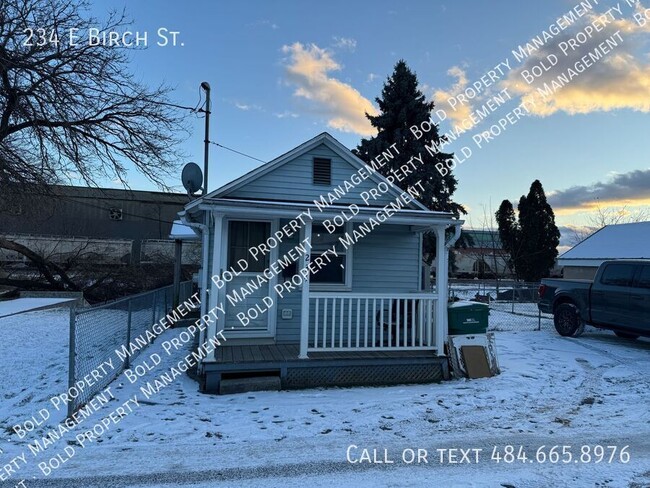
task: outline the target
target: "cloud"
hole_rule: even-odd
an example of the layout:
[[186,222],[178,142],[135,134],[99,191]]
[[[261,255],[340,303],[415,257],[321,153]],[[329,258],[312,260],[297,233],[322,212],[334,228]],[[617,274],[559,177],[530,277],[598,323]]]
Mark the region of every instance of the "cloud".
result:
[[306,45],[297,42],[291,45],[286,45],[281,49],[288,57],[285,61],[285,73],[287,83],[296,87],[294,96],[309,101],[311,110],[327,119],[328,126],[341,131],[354,133],[364,136],[371,136],[377,133],[364,114],[377,115],[377,109],[353,87],[330,76],[330,72],[341,70],[341,66],[335,61],[328,50],[320,48],[314,44]]
[[340,37],[334,36],[333,38],[334,42],[333,46],[337,48],[346,49],[352,52],[354,52],[358,43],[355,39],[351,38]]
[[458,95],[464,92],[468,84],[468,80],[465,71],[458,66],[454,66],[448,70],[447,74],[457,79],[450,89],[446,90],[439,89],[434,91],[433,98],[436,104],[437,108],[445,111],[452,124],[455,128],[460,128],[460,125],[463,124],[463,131],[469,129],[474,125],[470,118],[473,108],[471,102],[457,105],[453,108],[448,102],[448,100],[454,98]]
[[235,107],[239,109],[244,111],[255,110],[261,110],[263,109],[259,106],[254,104],[247,104],[236,101],[234,103]]
[[279,26],[275,23],[267,19],[262,19],[248,24],[245,24],[249,27],[269,27],[274,30],[280,29],[279,28]]
[[[519,96],[534,115],[548,116],[560,111],[570,114],[585,114],[590,112],[629,109],[650,113],[650,65],[636,54],[642,52],[650,27],[650,22],[641,26],[631,18],[632,11],[622,10],[622,15],[613,10],[607,15],[600,13],[589,14],[536,50],[518,67],[512,70],[503,84],[514,94]],[[609,42],[610,51],[552,94],[543,95],[537,90],[557,80],[559,76],[566,75],[579,64],[583,63],[584,57],[597,52],[602,44]],[[534,71],[543,65],[548,69],[532,80],[523,78],[524,74],[534,75]],[[589,36],[584,35],[589,24],[600,29]],[[553,56],[557,57],[557,64],[550,66]],[[639,2],[635,9],[639,11],[644,8]],[[621,2],[621,8],[626,9],[625,3]],[[576,42],[580,43],[574,48]]]
[[558,226],[560,233],[560,241],[558,251],[564,252],[598,230],[598,227],[585,225],[573,225],[570,224],[562,226]]
[[561,211],[591,210],[601,207],[627,205],[645,205],[650,204],[650,169],[636,170],[621,174],[615,174],[606,181],[583,186],[574,186],[565,190],[550,192],[548,196],[548,202],[555,209]]
[[366,81],[367,83],[371,83],[373,82],[380,77],[379,75],[371,72],[371,73],[368,74]]
[[284,110],[286,111],[279,113],[274,113],[273,115],[278,118],[282,119],[283,118],[289,118],[287,117],[294,118],[298,118],[299,116],[298,114],[293,112],[288,111]]

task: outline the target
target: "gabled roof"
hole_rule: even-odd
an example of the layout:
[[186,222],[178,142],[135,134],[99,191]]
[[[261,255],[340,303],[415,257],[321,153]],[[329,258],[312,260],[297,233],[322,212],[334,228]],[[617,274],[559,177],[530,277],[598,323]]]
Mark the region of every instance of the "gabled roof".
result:
[[640,222],[627,224],[607,225],[563,254],[558,258],[566,264],[571,261],[584,260],[629,259],[643,259],[650,258],[650,222]]
[[[356,169],[366,168],[367,164],[357,157],[346,147],[326,131],[274,159],[262,165],[200,198],[185,207],[188,208],[192,207],[204,200],[225,197],[232,192],[265,175],[304,154],[322,144],[326,145],[330,149]],[[397,198],[402,192],[396,187],[390,184],[383,176],[375,172],[368,178],[376,183],[385,182],[390,185],[390,193]],[[413,201],[413,205],[417,208],[423,210],[429,210],[420,201]]]

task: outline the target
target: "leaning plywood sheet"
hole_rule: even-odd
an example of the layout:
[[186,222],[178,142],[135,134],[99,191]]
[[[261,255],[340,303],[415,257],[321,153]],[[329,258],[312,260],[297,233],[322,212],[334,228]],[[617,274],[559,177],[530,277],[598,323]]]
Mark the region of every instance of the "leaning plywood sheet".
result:
[[487,357],[486,350],[483,346],[472,345],[468,345],[464,346],[461,346],[461,352],[468,376],[471,379],[490,377],[493,376],[490,370]]
[[494,333],[490,332],[486,334],[460,335],[452,335],[448,336],[448,352],[450,359],[450,366],[455,377],[467,377],[467,372],[460,348],[467,345],[475,345],[483,347],[486,351],[489,367],[492,375],[496,375],[500,373],[497,355]]

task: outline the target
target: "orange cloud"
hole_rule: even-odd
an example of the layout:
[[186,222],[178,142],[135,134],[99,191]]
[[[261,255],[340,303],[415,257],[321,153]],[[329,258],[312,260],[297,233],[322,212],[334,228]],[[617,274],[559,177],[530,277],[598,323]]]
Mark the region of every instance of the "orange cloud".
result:
[[[561,111],[570,114],[584,114],[599,111],[609,111],[623,109],[650,112],[650,67],[645,58],[638,57],[636,52],[643,52],[642,47],[650,30],[650,21],[642,26],[632,19],[632,15],[645,9],[639,2],[634,12],[629,10],[621,15],[614,13],[611,18],[599,13],[591,14],[560,35],[556,36],[552,42],[531,53],[522,65],[512,70],[503,85],[514,94],[519,95],[532,114],[545,117]],[[575,42],[578,33],[591,23],[599,26],[601,30],[593,34],[577,48],[571,48],[569,42]],[[601,46],[606,43],[609,50],[601,59],[591,61],[588,67],[583,60],[591,53],[603,54]],[[567,83],[559,81],[569,74],[584,68],[581,72]],[[536,73],[532,82],[530,75],[543,64],[546,69],[541,75]],[[553,93],[546,91],[546,87],[551,87],[557,82],[559,87]],[[550,66],[549,57],[555,56],[557,61],[554,66]],[[599,19],[608,18],[604,25]]]
[[302,98],[310,101],[312,110],[326,117],[328,126],[341,131],[354,133],[364,136],[374,136],[377,132],[371,125],[365,114],[377,115],[378,111],[369,100],[364,97],[353,87],[330,76],[330,72],[340,70],[341,66],[334,60],[330,52],[313,44],[306,46],[297,42],[291,45],[283,45],[282,52],[288,55],[285,66],[288,83],[295,86],[294,96]]
[[465,71],[458,66],[454,66],[448,70],[447,74],[457,79],[456,83],[448,90],[439,89],[435,91],[433,97],[437,107],[444,110],[454,127],[463,131],[470,129],[474,124],[470,117],[472,113],[473,109],[471,102],[457,105],[453,108],[447,101],[454,98],[465,91],[468,84],[468,80]]

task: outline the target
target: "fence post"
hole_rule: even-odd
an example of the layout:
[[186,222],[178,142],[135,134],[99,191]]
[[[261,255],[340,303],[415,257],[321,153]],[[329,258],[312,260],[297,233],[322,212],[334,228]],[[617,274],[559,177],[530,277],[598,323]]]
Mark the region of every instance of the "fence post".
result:
[[538,307],[538,329],[536,330],[540,331],[541,329],[541,311]]
[[[69,331],[69,365],[68,386],[68,390],[74,386],[75,382],[76,345],[76,340],[75,336],[76,328],[76,301],[70,308]],[[67,416],[71,417],[74,412],[74,400],[69,397],[67,408]]]
[[513,285],[511,297],[511,313],[513,313],[514,315],[515,309],[514,311],[515,305],[515,298],[517,290],[517,283],[516,281]]
[[[132,316],[132,301],[130,298],[128,301],[128,311],[127,324],[126,345],[128,350],[131,350],[130,346],[131,338]],[[128,369],[130,366],[130,354],[126,354],[125,360],[124,369]]]

